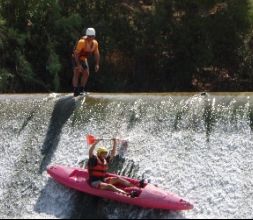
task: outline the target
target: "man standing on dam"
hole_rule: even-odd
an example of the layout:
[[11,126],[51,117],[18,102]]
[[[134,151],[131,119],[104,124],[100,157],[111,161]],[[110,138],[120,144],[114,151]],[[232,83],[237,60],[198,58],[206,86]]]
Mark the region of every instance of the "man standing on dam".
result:
[[[73,84],[74,94],[75,97],[85,92],[85,87],[87,83],[89,76],[89,72],[88,57],[94,54],[95,58],[95,72],[99,71],[99,66],[100,56],[97,39],[96,41],[95,37],[96,35],[95,29],[90,27],[86,29],[86,35],[81,38],[77,43],[74,49],[72,57],[73,68],[73,72],[74,72],[72,84]],[[79,85],[79,81],[81,77],[80,86]]]

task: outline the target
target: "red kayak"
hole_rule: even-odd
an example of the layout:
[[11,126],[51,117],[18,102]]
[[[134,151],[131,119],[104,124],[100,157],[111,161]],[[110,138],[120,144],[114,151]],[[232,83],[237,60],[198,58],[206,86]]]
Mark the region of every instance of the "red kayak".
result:
[[149,183],[144,184],[143,188],[139,188],[139,180],[133,179],[127,177],[119,176],[114,174],[108,173],[108,177],[119,177],[123,178],[137,186],[135,187],[128,187],[116,186],[128,192],[133,192],[133,190],[137,193],[136,197],[132,198],[132,197],[110,191],[103,190],[92,188],[89,184],[88,177],[89,177],[87,169],[75,168],[71,168],[58,165],[48,167],[47,171],[50,176],[55,180],[60,183],[66,186],[89,194],[116,201],[133,205],[139,206],[145,208],[150,208],[168,210],[189,210],[193,208],[193,205],[176,195],[164,191]]

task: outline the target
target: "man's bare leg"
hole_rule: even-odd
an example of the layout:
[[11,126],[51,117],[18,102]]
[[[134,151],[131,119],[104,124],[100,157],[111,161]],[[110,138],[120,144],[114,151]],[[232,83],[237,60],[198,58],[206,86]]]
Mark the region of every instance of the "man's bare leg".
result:
[[81,74],[81,83],[80,92],[83,93],[85,89],[89,76],[89,72],[88,68],[84,70],[83,70]]
[[80,75],[79,69],[77,68],[78,67],[74,68],[74,73],[72,81],[72,83],[74,91],[74,96],[78,96],[79,94],[78,84]]
[[111,184],[104,183],[100,183],[100,189],[105,190],[107,190],[115,192],[121,193],[125,195],[130,195],[128,193],[123,190],[120,189]]

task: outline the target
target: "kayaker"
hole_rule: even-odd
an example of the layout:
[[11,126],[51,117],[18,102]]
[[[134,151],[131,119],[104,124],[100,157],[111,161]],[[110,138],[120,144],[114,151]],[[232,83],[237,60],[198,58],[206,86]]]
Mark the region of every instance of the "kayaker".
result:
[[[74,74],[72,82],[74,91],[74,96],[77,96],[84,92],[88,79],[89,75],[89,71],[88,58],[90,55],[94,54],[96,63],[95,66],[95,72],[99,71],[99,66],[100,56],[98,44],[98,43],[96,39],[95,40],[96,32],[94,28],[87,28],[86,33],[86,35],[81,38],[77,43],[74,49],[72,57],[73,69]],[[80,88],[79,85],[79,81],[81,77]]]
[[120,193],[127,195],[129,195],[129,193],[125,192],[125,191],[118,188],[114,185],[119,184],[128,187],[133,187],[134,185],[126,180],[119,177],[107,177],[106,179],[106,174],[108,169],[108,165],[112,159],[116,156],[116,139],[113,139],[113,146],[112,150],[108,156],[108,150],[104,147],[100,147],[97,149],[97,153],[95,156],[94,151],[97,144],[100,140],[98,138],[91,146],[89,150],[89,155],[88,166],[90,182],[91,186],[95,188],[104,190],[108,190]]

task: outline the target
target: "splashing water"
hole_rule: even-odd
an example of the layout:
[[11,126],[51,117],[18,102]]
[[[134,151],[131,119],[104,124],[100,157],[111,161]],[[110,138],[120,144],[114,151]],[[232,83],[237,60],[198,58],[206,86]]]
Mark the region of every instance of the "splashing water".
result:
[[[0,95],[0,141],[0,217],[6,218],[142,218],[253,218],[253,175],[252,160],[253,156],[252,145],[253,111],[252,94],[186,94],[93,94],[75,99],[65,94],[41,95]],[[88,161],[88,147],[85,140],[85,134],[93,134],[98,137],[116,137],[128,140],[127,153],[124,152],[124,158],[117,158],[111,166],[111,171],[132,177],[150,179],[153,184],[179,195],[194,203],[195,208],[191,211],[181,212],[170,212],[148,210],[104,200],[80,193],[66,188],[50,179],[45,171],[47,166],[53,164],[60,164],[70,166],[78,166],[79,160]],[[106,141],[102,144],[110,146],[111,141]]]

